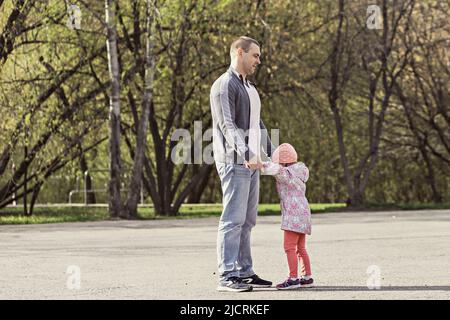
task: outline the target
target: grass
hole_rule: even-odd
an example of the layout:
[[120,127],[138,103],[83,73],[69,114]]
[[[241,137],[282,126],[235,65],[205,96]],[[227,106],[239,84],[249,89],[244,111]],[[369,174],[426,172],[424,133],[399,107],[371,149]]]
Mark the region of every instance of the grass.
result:
[[91,207],[38,207],[34,209],[33,216],[30,217],[23,215],[23,208],[7,208],[0,210],[0,225],[5,224],[36,224],[49,223],[72,222],[98,221],[109,219],[107,208]]
[[450,209],[450,204],[449,202],[445,202],[443,203],[409,203],[401,204],[403,203],[398,204],[392,203],[376,204],[378,203],[369,203],[367,206],[368,209],[377,210],[419,210],[430,209],[434,210],[441,209]]
[[[22,207],[14,208],[9,207],[0,210],[0,225],[13,224],[33,224],[94,221],[109,220],[109,216],[106,207],[95,207],[91,206],[85,207],[50,207],[39,207],[35,208],[33,216],[29,217],[23,215]],[[142,220],[164,219],[186,219],[212,217],[219,217],[223,207],[219,204],[200,204],[198,205],[183,205],[178,216],[174,217],[160,216],[155,215],[153,208],[145,207],[139,207],[139,213]],[[432,204],[369,204],[363,208],[358,208],[354,210],[365,210],[369,211],[386,210],[411,210],[434,209],[450,209],[450,203]],[[330,212],[349,211],[350,209],[346,207],[344,203],[314,203],[310,204],[313,215],[314,214]],[[260,204],[258,210],[259,216],[280,215],[280,208],[279,204]]]

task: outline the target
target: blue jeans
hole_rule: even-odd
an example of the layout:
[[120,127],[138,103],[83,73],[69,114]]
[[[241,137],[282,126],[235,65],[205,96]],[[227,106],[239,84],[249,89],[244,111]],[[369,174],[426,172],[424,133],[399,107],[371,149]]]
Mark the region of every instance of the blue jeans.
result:
[[220,281],[225,281],[231,277],[247,277],[255,274],[253,270],[250,243],[251,230],[256,225],[257,209],[259,198],[259,180],[260,174],[259,170],[251,170],[246,168],[242,165],[236,164],[216,163],[216,167],[220,178],[223,196],[223,211],[219,222],[217,244],[218,269],[219,273]]

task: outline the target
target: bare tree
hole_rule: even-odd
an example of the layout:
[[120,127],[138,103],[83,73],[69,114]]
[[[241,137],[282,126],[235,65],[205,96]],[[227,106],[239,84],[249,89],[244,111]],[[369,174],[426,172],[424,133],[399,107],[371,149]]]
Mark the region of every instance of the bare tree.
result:
[[105,0],[106,21],[107,29],[107,43],[108,61],[111,83],[110,106],[110,132],[109,149],[110,161],[109,200],[109,212],[112,217],[126,217],[122,205],[120,188],[121,184],[120,176],[121,172],[120,139],[120,74],[118,56],[116,18],[116,0]]
[[[378,44],[375,48],[371,48],[375,53],[376,67],[370,67],[366,57],[362,56],[362,68],[369,75],[368,82],[369,95],[368,108],[368,149],[359,161],[354,170],[351,169],[344,137],[344,128],[341,114],[344,94],[354,63],[352,55],[352,39],[349,34],[348,17],[346,17],[345,0],[339,0],[339,18],[330,61],[330,88],[328,96],[329,104],[334,118],[341,162],[344,172],[348,195],[347,204],[354,206],[360,206],[365,202],[364,195],[370,175],[378,159],[379,149],[386,114],[394,88],[395,81],[405,69],[411,49],[407,48],[396,53],[401,57],[390,59],[393,53],[395,42],[398,37],[401,20],[408,20],[411,15],[415,2],[414,0],[404,0],[397,4],[393,8],[389,8],[387,0],[383,0],[381,9],[383,24],[380,38],[374,37]],[[381,80],[382,98],[377,100],[378,85]],[[375,104],[381,99],[381,105],[377,114],[375,111]],[[408,24],[404,23],[404,33],[408,28]]]
[[[0,64],[3,64],[7,59],[14,49],[15,42],[20,35],[24,33],[37,27],[37,25],[26,25],[25,21],[33,6],[35,6],[36,1],[34,0],[27,1],[23,0],[14,1],[13,7],[10,13],[2,30],[0,30]],[[0,1],[0,9],[2,9],[3,1]]]
[[408,60],[408,65],[404,77],[395,82],[395,93],[400,103],[407,121],[408,129],[412,136],[408,139],[395,139],[395,135],[389,142],[398,145],[408,145],[419,152],[425,164],[426,173],[425,177],[427,184],[431,190],[432,201],[440,202],[444,199],[438,187],[437,166],[432,162],[437,161],[443,163],[446,167],[450,166],[450,119],[448,111],[450,103],[449,94],[450,65],[448,59],[446,44],[450,41],[448,30],[448,10],[445,9],[445,5],[431,6],[422,4],[415,12],[414,18],[409,23],[411,31],[409,35],[404,37],[405,46],[414,48],[412,54]]
[[145,151],[148,125],[151,106],[153,81],[154,68],[153,43],[152,28],[154,13],[154,0],[146,0],[146,36],[145,59],[144,94],[143,92],[142,113],[137,132],[137,138],[136,149],[134,153],[134,159],[133,168],[128,193],[128,198],[125,205],[128,218],[135,218],[138,216],[137,211],[137,206],[141,189],[143,170],[143,165],[145,158]]

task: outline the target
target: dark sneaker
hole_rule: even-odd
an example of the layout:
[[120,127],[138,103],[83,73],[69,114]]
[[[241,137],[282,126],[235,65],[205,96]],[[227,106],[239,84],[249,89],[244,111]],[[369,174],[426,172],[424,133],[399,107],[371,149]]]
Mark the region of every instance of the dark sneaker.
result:
[[218,291],[225,292],[225,291],[232,292],[248,292],[253,290],[252,286],[245,283],[242,283],[241,279],[238,277],[232,277],[227,280],[228,281],[220,282],[217,288]]
[[276,285],[276,289],[281,290],[288,290],[297,289],[301,287],[301,281],[300,279],[292,280],[289,277],[287,280],[280,284]]
[[257,288],[267,288],[272,286],[272,282],[270,281],[264,280],[260,278],[259,278],[256,274],[249,277],[241,278],[241,280],[242,282],[252,286],[252,287]]
[[303,278],[300,279],[300,284],[302,288],[309,288],[313,287],[313,284],[314,282],[312,278],[310,278],[307,280]]

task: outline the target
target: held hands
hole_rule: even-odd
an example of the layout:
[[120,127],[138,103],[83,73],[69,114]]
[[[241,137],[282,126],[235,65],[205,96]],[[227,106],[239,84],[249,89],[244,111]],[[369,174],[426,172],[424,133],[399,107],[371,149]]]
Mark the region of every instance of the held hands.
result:
[[263,163],[261,161],[257,160],[256,162],[251,162],[245,161],[244,163],[244,167],[253,170],[259,170],[263,168]]

